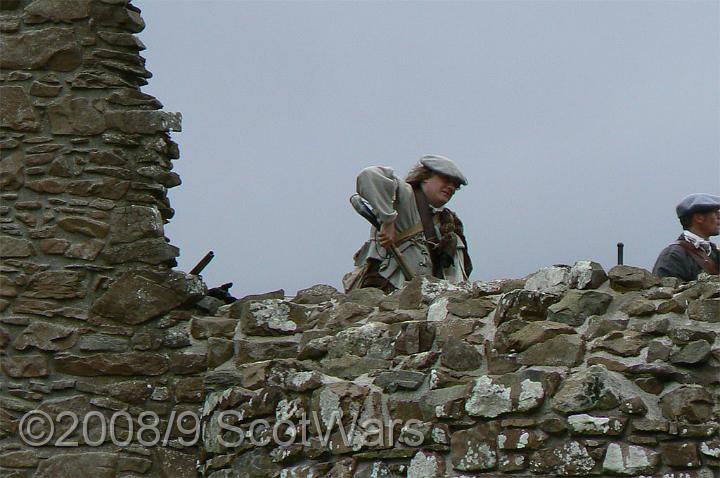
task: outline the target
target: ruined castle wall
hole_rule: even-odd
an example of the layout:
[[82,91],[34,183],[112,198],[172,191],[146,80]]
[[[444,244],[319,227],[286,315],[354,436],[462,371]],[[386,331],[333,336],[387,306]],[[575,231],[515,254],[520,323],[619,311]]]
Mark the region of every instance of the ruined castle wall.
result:
[[272,294],[218,308],[215,318],[193,318],[194,336],[208,340],[209,370],[205,376],[206,392],[201,470],[209,477],[370,477],[515,476],[639,476],[663,478],[709,478],[720,475],[720,284],[717,277],[686,284],[659,278],[642,269],[619,265],[609,271],[609,279],[598,263],[580,262],[574,266],[545,268],[527,279],[469,283],[457,286],[421,277],[389,297],[376,289],[362,289],[343,295],[328,286],[315,286],[288,300]]
[[[180,114],[163,111],[160,101],[140,91],[151,76],[140,53],[145,47],[137,35],[145,26],[138,9],[123,0],[6,0],[0,1],[0,293],[0,356],[2,372],[0,395],[0,475],[5,476],[78,476],[79,469],[91,476],[194,476],[195,453],[192,447],[172,446],[175,435],[168,436],[169,446],[142,446],[135,435],[127,447],[114,444],[108,434],[103,441],[100,420],[96,416],[85,434],[82,429],[89,412],[102,413],[106,426],[114,413],[126,412],[136,423],[140,413],[148,410],[167,423],[172,413],[196,408],[201,399],[201,380],[193,377],[205,369],[205,354],[193,352],[188,334],[177,326],[190,318],[180,308],[205,292],[201,280],[172,270],[179,252],[164,236],[163,226],[173,215],[166,192],[181,183],[171,163],[180,155],[168,132],[180,130]],[[47,445],[31,446],[19,439],[20,417],[37,409],[53,419],[55,431]],[[115,422],[116,442],[125,443],[130,427],[122,417]],[[64,447],[55,445],[67,429],[73,430],[63,441],[78,444]],[[50,425],[37,423],[32,430],[39,437]],[[64,411],[75,415],[80,422],[73,427],[71,417],[57,418]]]

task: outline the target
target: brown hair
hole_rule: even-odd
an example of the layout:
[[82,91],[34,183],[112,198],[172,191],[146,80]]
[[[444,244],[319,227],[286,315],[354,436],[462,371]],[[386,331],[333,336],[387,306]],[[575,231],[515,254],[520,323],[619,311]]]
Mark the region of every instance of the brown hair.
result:
[[416,164],[408,173],[407,178],[406,176],[405,181],[415,187],[420,185],[424,181],[430,178],[434,173],[434,172],[430,170],[421,164]]

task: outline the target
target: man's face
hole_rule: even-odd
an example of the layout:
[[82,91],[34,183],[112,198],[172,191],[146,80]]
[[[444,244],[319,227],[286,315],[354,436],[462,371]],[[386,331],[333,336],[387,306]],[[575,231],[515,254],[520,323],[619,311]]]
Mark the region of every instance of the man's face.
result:
[[695,217],[694,220],[697,231],[698,230],[697,234],[703,237],[707,238],[711,236],[715,236],[720,234],[720,209],[701,213],[695,213]]
[[422,183],[422,189],[428,199],[428,201],[434,208],[439,208],[445,205],[452,197],[459,186],[459,184],[457,180],[441,174],[434,173],[431,177]]

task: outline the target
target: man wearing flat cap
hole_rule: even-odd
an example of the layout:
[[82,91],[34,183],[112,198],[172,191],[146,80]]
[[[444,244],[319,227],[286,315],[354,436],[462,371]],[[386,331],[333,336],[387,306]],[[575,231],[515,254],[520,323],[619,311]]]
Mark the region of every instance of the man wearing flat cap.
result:
[[679,219],[684,230],[678,240],[664,249],[658,257],[652,272],[661,277],[675,277],[685,281],[695,280],[701,272],[717,275],[720,269],[720,253],[716,245],[709,241],[709,237],[720,235],[720,196],[701,193],[696,193],[686,197],[677,205],[676,210]]
[[424,155],[410,171],[404,181],[395,176],[393,169],[381,166],[375,166],[364,169],[357,178],[357,193],[369,203],[380,225],[380,230],[372,228],[370,238],[354,255],[356,270],[345,277],[344,284],[347,290],[362,287],[377,287],[388,293],[403,286],[405,278],[398,262],[388,249],[391,244],[395,245],[414,275],[429,275],[455,282],[465,281],[472,270],[462,223],[456,215],[445,206],[460,187],[468,184],[467,180],[454,162],[446,157],[435,155]]

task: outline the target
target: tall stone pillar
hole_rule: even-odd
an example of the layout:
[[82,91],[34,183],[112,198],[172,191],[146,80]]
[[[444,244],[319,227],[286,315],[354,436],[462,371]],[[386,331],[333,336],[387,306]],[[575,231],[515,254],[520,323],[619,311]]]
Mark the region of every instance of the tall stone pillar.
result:
[[[187,328],[188,314],[181,309],[205,292],[201,280],[172,269],[179,252],[165,237],[163,226],[173,215],[166,191],[181,183],[170,162],[180,154],[168,132],[180,130],[180,114],[164,112],[160,101],[140,91],[151,76],[140,53],[145,47],[135,34],[145,28],[139,10],[125,0],[1,0],[0,5],[0,279],[0,337],[2,380],[0,411],[0,474],[4,476],[117,476],[131,473],[152,476],[194,476],[194,452],[172,444],[174,433],[165,444],[139,443],[123,419],[116,421],[103,440],[100,415],[108,426],[113,414],[125,412],[136,422],[141,412],[152,412],[167,425],[173,412],[201,401],[201,380],[192,376],[204,370],[205,354],[192,352]],[[22,415],[39,410],[52,419],[55,432],[45,445],[30,444],[20,436]],[[72,413],[80,421],[63,441],[78,444],[65,446],[56,442],[72,425],[72,418],[57,419],[63,411]],[[36,424],[35,434],[49,430],[50,424]],[[96,412],[94,421],[87,422],[89,412]],[[155,426],[162,434],[168,427]]]

